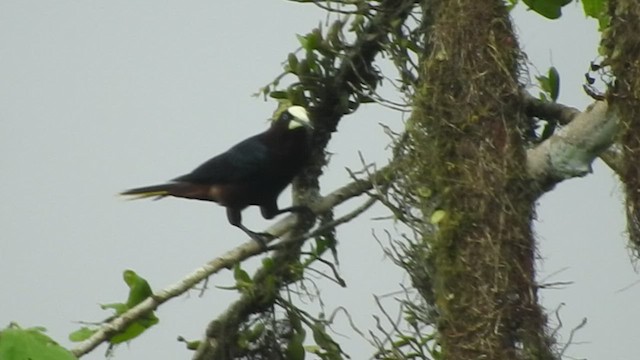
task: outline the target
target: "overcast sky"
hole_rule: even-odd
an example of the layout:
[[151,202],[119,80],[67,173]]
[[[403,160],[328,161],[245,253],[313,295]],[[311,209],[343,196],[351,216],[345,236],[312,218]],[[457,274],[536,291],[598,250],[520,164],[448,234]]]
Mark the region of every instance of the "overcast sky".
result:
[[[114,195],[123,189],[162,182],[186,172],[240,140],[264,129],[275,105],[250,96],[279,73],[287,53],[299,47],[294,34],[304,34],[325,18],[316,7],[280,1],[190,1],[0,0],[0,222],[2,238],[0,245],[0,327],[14,320],[23,326],[45,326],[49,335],[70,348],[66,335],[80,326],[74,321],[98,321],[109,315],[97,305],[125,300],[127,289],[121,279],[122,270],[133,269],[148,279],[156,290],[173,283],[208,260],[246,241],[242,232],[228,225],[223,208],[212,204],[181,200],[126,202]],[[541,290],[545,306],[552,311],[562,303],[563,340],[584,316],[590,321],[577,335],[568,355],[592,359],[637,359],[637,325],[640,321],[640,284],[618,291],[638,281],[626,249],[619,183],[607,168],[597,161],[593,175],[563,183],[540,200],[536,230],[540,243],[540,278],[547,282],[574,282],[561,289]],[[327,312],[341,304],[349,309],[360,329],[371,327],[375,310],[373,296],[396,291],[406,278],[385,256],[370,232],[393,228],[392,224],[369,220],[387,213],[378,207],[358,221],[339,230],[341,274],[349,284],[347,290],[319,279]],[[578,5],[570,4],[562,21],[551,22],[520,9],[515,12],[519,38],[533,65],[530,77],[554,64],[562,76],[560,101],[581,109],[591,102],[581,91],[584,72],[597,53],[596,21],[585,20]],[[227,273],[216,276],[202,299],[194,292],[160,307],[160,324],[129,345],[116,350],[116,359],[177,359],[191,356],[175,338],[200,339],[207,322],[224,309],[236,293],[212,287],[233,284]],[[326,194],[349,179],[344,167],[359,168],[358,150],[370,161],[385,164],[387,139],[378,123],[402,128],[401,114],[370,106],[343,120],[328,150],[335,154],[321,182]],[[372,352],[364,340],[348,331],[343,318],[337,328],[350,338],[336,337],[355,360]],[[269,225],[253,210],[247,212],[246,225],[255,230]],[[85,358],[103,358],[104,346]],[[290,202],[287,193],[279,199],[283,206]],[[387,297],[384,303],[393,307],[393,298]]]

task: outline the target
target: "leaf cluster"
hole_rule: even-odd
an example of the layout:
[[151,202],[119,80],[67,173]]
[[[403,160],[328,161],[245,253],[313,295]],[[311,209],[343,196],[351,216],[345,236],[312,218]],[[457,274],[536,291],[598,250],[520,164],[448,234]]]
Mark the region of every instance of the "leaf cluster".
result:
[[44,333],[45,329],[40,327],[30,328],[21,328],[18,324],[12,323],[6,328],[0,331],[0,359],[5,360],[39,359],[56,360],[70,360],[77,359],[69,351],[59,345]]
[[[100,305],[103,310],[111,309],[115,312],[112,317],[105,319],[102,323],[107,322],[131,309],[153,294],[151,287],[147,281],[132,270],[125,270],[123,273],[123,279],[125,283],[129,288],[129,293],[126,302],[122,303],[112,303]],[[152,311],[151,311],[133,322],[122,331],[112,335],[109,339],[110,346],[129,341],[139,336],[148,329],[160,321]],[[73,332],[69,336],[70,341],[80,342],[88,339],[98,331],[99,327],[94,326],[92,327],[85,326]]]
[[[354,20],[349,22],[341,18],[334,20],[325,30],[321,24],[310,32],[304,35],[296,35],[301,47],[295,52],[289,53],[286,60],[283,64],[283,72],[271,82],[262,88],[258,94],[262,94],[266,98],[267,96],[282,102],[310,107],[317,107],[332,89],[333,85],[330,80],[336,77],[340,67],[341,61],[350,48],[345,39],[345,31],[356,35],[361,32],[365,15],[356,15]],[[380,74],[374,70],[363,75],[360,82],[350,84],[361,93],[364,88],[375,88],[381,80]],[[343,98],[340,105],[344,113],[349,113],[355,111],[360,103],[373,102],[367,95],[359,95],[352,98]],[[293,78],[292,82],[286,87],[281,87],[281,80],[287,76]],[[348,23],[349,27],[345,29]]]

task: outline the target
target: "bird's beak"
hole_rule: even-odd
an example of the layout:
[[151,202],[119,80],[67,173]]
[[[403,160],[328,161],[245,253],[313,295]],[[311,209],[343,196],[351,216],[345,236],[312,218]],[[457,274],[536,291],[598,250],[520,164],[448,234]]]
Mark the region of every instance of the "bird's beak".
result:
[[304,107],[300,106],[291,106],[286,110],[291,116],[288,127],[290,131],[291,130],[303,126],[312,129],[314,128],[311,124],[309,116],[307,111]]
[[313,130],[314,128],[310,121],[308,117],[304,119],[299,118],[297,117],[293,117],[290,121],[294,123],[290,123],[289,128],[292,129],[301,126],[307,127],[309,129]]

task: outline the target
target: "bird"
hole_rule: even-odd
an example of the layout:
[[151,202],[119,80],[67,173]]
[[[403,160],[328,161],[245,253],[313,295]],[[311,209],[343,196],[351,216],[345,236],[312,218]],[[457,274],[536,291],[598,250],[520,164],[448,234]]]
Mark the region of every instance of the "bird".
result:
[[311,212],[307,206],[292,206],[280,209],[277,202],[278,197],[308,162],[311,150],[310,142],[313,128],[307,111],[304,107],[293,105],[281,112],[266,131],[250,137],[238,143],[222,153],[206,161],[189,173],[162,184],[129,189],[119,194],[133,199],[174,197],[215,202],[226,208],[227,219],[230,224],[240,229],[265,249],[266,241],[274,238],[272,234],[255,232],[242,225],[242,211],[249,206],[259,206],[263,217],[270,220],[278,215],[289,212]]

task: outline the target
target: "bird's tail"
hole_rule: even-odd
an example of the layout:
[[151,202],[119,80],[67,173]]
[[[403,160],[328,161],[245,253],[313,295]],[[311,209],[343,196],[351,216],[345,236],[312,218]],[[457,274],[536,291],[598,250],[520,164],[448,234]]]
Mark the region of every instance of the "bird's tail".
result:
[[143,187],[126,190],[120,193],[120,195],[125,196],[131,196],[131,200],[141,199],[153,197],[157,200],[167,196],[173,195],[172,193],[175,188],[177,184],[173,183],[167,183],[163,184]]

